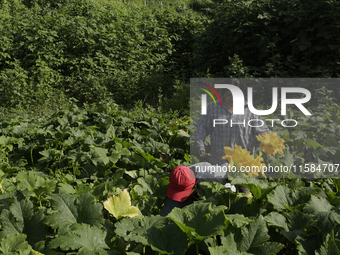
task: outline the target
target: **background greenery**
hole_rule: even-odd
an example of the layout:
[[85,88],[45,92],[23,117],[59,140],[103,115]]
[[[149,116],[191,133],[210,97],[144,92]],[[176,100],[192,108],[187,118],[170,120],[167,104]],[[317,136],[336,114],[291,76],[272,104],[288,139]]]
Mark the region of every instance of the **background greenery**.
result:
[[45,1],[41,0],[0,0],[0,89],[1,97],[0,106],[9,109],[19,109],[52,108],[66,103],[71,98],[76,99],[78,105],[112,99],[122,106],[131,107],[139,100],[154,105],[161,104],[166,112],[170,108],[184,111],[188,109],[188,86],[190,77],[339,77],[339,47],[340,43],[339,22],[339,1],[314,1],[310,0],[278,1],[220,1],[202,0],[150,1],[66,0]]
[[[171,170],[177,165],[189,165],[203,159],[190,156],[189,77],[339,77],[339,48],[340,6],[337,0],[244,1],[238,0],[0,0],[0,253],[9,254],[232,254],[340,254],[340,181],[316,169],[300,178],[261,179],[233,178],[231,184],[248,186],[252,193],[246,196],[233,192],[218,183],[203,183],[198,195],[200,201],[182,210],[174,210],[168,218],[158,216],[165,198]],[[285,141],[287,148],[283,156],[264,156],[265,163],[275,165],[315,165],[337,163],[340,156],[340,128],[339,86],[326,87],[316,86],[309,88],[313,96],[312,118],[298,118],[302,124],[293,133],[281,128],[273,128]],[[102,203],[113,194],[117,195],[127,188],[133,205],[139,208],[142,214],[133,219],[121,218],[117,219],[104,210]],[[255,105],[266,105],[269,94],[264,93],[255,97]],[[293,118],[294,112],[289,111],[288,117]],[[284,116],[271,116],[280,119]]]

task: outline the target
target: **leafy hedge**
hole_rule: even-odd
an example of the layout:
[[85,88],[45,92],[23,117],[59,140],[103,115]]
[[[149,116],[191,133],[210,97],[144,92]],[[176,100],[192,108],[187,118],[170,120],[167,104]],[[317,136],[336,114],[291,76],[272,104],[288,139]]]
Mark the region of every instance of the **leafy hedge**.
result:
[[114,1],[110,2],[85,0],[59,1],[48,4],[44,2],[23,2],[13,0],[1,1],[0,18],[1,48],[0,58],[1,104],[6,107],[23,106],[42,103],[50,98],[59,97],[54,93],[60,93],[75,98],[82,103],[96,102],[104,98],[113,98],[117,103],[132,104],[140,99],[153,103],[157,102],[159,94],[170,96],[173,91],[175,65],[185,58],[185,47],[176,45],[178,41],[182,44],[190,44],[190,35],[200,23],[199,18],[190,13],[181,15],[175,12],[165,11],[157,11],[153,13],[148,9],[137,7],[127,8],[124,4]]
[[[339,2],[324,0],[319,1],[307,0],[279,1],[270,1],[266,0],[256,1],[228,1],[219,7],[214,20],[202,35],[199,41],[197,62],[206,66],[205,74],[209,70],[210,74],[228,77],[231,75],[245,77],[249,76],[264,77],[338,77],[340,73],[339,64],[340,33],[339,28],[340,21],[339,10]],[[236,54],[241,61],[241,68],[234,70],[233,66],[237,63]]]
[[[164,108],[188,109],[187,103],[175,96],[181,95],[190,77],[236,77],[337,77],[339,73],[339,3],[335,1],[319,1],[305,0],[283,1],[186,1],[164,2],[162,9],[157,1],[148,1],[147,7],[137,0],[132,2],[79,0],[34,1],[2,0],[0,4],[0,85],[1,100],[0,106],[8,108],[24,108],[62,104],[70,97],[76,98],[79,104],[97,102],[103,99],[114,99],[117,103],[131,106],[140,99],[153,105],[164,102]],[[176,100],[175,104],[171,104],[168,100]]]

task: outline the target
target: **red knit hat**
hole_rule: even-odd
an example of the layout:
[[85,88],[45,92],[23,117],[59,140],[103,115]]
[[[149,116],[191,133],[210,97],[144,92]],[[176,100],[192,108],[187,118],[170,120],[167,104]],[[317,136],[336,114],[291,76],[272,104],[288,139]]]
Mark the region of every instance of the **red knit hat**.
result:
[[173,200],[181,202],[185,201],[190,195],[192,189],[196,182],[196,180],[194,172],[189,168],[185,166],[177,166],[177,167],[173,169],[170,175],[170,183],[167,190],[167,197]]

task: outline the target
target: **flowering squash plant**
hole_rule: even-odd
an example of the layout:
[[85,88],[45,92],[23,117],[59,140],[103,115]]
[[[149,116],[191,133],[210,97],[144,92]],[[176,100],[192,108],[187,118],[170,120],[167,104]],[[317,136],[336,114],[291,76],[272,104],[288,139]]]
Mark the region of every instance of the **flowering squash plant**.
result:
[[257,140],[260,141],[261,150],[265,152],[269,155],[276,155],[277,153],[282,154],[284,154],[283,150],[287,148],[284,145],[284,139],[278,139],[278,136],[276,132],[270,133],[268,133],[264,132],[261,137],[261,135],[256,136]]
[[[224,147],[225,152],[225,156],[222,157],[222,159],[228,159],[230,167],[235,166],[242,168],[247,169],[246,174],[243,175],[246,177],[258,177],[260,172],[263,177],[267,178],[264,172],[265,164],[262,155],[264,154],[260,151],[259,155],[255,159],[250,153],[250,152],[244,149],[240,146],[235,143],[234,150],[228,146]],[[277,132],[269,133],[264,132],[263,134],[256,137],[260,142],[261,150],[265,152],[269,155],[284,154],[283,150],[287,148],[284,146],[284,142],[283,138],[279,139],[278,138]]]
[[266,177],[263,171],[263,166],[265,166],[264,162],[263,164],[262,152],[260,152],[258,156],[255,158],[251,155],[250,156],[250,152],[244,149],[240,146],[238,146],[235,142],[235,150],[232,150],[230,146],[224,147],[224,148],[226,155],[222,157],[222,159],[226,159],[228,160],[231,167],[237,164],[238,167],[241,168],[243,167],[249,169],[249,172],[246,173],[248,174],[243,176],[248,177],[255,177],[259,176],[259,172],[261,172],[262,176],[266,178]]

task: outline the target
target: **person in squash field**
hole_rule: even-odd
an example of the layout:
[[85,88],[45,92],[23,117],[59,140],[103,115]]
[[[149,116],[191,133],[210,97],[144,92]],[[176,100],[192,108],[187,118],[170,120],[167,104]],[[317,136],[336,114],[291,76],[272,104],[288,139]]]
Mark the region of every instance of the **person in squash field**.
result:
[[178,166],[173,169],[170,175],[170,183],[167,190],[167,196],[160,214],[161,216],[165,216],[169,214],[174,207],[182,208],[187,205],[193,203],[193,201],[197,200],[196,195],[196,190],[198,186],[198,182],[197,181],[194,173],[189,167],[183,166]]
[[[165,200],[164,205],[160,213],[161,216],[165,216],[169,214],[174,207],[182,208],[187,205],[191,204],[198,199],[196,190],[201,189],[200,182],[205,181],[213,182],[212,181],[222,182],[219,176],[206,178],[206,175],[200,175],[194,172],[195,167],[199,166],[201,167],[205,164],[200,163],[193,165],[188,167],[186,166],[178,166],[172,170],[169,180],[171,180],[167,190],[167,196]],[[236,192],[235,186],[227,185],[225,187],[230,189],[234,192]]]
[[[212,165],[227,165],[229,162],[221,157],[225,155],[224,147],[228,146],[234,149],[235,143],[245,149],[249,151],[251,155],[254,155],[255,149],[253,142],[257,135],[264,133],[264,132],[271,133],[269,129],[265,124],[261,126],[253,122],[252,125],[257,127],[251,127],[243,123],[248,123],[249,120],[260,120],[260,117],[251,113],[246,102],[245,104],[244,115],[239,115],[233,114],[233,97],[231,92],[227,89],[223,94],[222,101],[223,106],[214,104],[213,102],[207,106],[207,115],[202,115],[197,124],[196,129],[194,133],[195,147],[201,157],[205,154],[205,147],[204,142],[206,137],[210,135],[211,147],[211,154],[209,163]],[[228,123],[235,123],[234,125],[226,124],[222,125],[220,124],[213,128],[213,119],[224,119],[228,120]],[[234,78],[231,83],[244,91],[244,88],[239,79]],[[242,186],[238,186],[239,192],[248,193],[250,190]],[[227,174],[222,178],[227,180]]]

